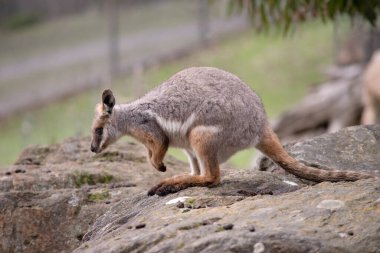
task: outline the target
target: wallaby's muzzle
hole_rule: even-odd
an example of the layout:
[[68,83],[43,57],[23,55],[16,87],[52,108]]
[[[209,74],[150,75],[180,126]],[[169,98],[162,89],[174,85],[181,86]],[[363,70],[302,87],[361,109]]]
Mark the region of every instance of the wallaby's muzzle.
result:
[[105,148],[100,146],[101,145],[96,145],[95,143],[95,146],[92,142],[90,149],[90,150],[95,153],[99,153]]
[[103,148],[102,147],[101,143],[102,139],[102,130],[100,134],[99,131],[95,131],[93,134],[91,142],[90,150],[95,153],[97,153],[101,152]]
[[98,153],[98,148],[92,145],[91,144],[90,150],[95,153]]
[[90,147],[91,151],[92,152],[96,153],[97,149],[97,148],[91,145],[91,149]]

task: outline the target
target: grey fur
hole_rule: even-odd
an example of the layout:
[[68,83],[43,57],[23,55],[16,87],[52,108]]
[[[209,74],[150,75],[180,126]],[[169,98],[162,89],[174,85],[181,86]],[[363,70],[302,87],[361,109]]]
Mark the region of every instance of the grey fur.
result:
[[[239,150],[254,146],[268,156],[286,170],[301,177],[315,181],[329,181],[354,180],[373,177],[364,173],[345,171],[331,171],[321,170],[303,165],[290,156],[283,148],[277,136],[269,126],[264,108],[258,95],[236,76],[220,69],[208,67],[192,67],[179,72],[141,98],[131,103],[114,105],[115,100],[111,91],[107,90],[103,92],[103,110],[99,111],[94,121],[94,130],[100,125],[105,129],[101,141],[93,131],[93,138],[91,150],[98,153],[124,135],[131,135],[137,138],[146,145],[149,152],[148,159],[155,168],[160,171],[166,170],[162,160],[169,145],[184,149],[189,158],[193,177],[187,177],[179,181],[174,178],[170,181],[164,181],[150,190],[148,194],[157,194],[162,195],[180,190],[190,186],[199,185],[215,184],[219,182],[220,176],[218,164],[222,163]],[[190,133],[196,134],[192,144],[190,144]],[[193,148],[194,141],[198,141],[198,151]],[[201,178],[195,176],[200,174]]]
[[[267,122],[266,115],[261,101],[258,95],[236,76],[220,69],[209,67],[192,67],[179,72],[141,98],[129,104],[116,105],[114,109],[121,134],[128,134],[128,127],[140,125],[145,121],[155,120],[156,115],[168,121],[185,122],[193,113],[196,117],[188,130],[198,126],[217,126],[219,130],[215,145],[219,150],[218,156],[219,162],[223,162],[237,151],[256,145],[260,140],[264,126]],[[168,143],[172,144],[178,142],[171,137]],[[188,145],[175,145],[189,150]],[[164,134],[171,136],[168,132]]]

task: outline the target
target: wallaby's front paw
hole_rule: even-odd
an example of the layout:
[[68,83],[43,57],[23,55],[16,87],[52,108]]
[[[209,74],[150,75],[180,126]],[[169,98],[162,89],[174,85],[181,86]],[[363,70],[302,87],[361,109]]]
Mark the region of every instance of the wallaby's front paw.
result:
[[165,172],[166,170],[166,166],[162,163],[163,164],[159,165],[158,170],[161,172]]

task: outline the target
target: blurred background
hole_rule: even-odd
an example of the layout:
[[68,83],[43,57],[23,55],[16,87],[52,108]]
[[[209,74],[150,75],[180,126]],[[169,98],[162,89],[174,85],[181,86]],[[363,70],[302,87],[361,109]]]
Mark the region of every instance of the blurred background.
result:
[[[5,166],[13,163],[24,148],[36,144],[48,145],[73,136],[86,136],[90,134],[91,124],[95,104],[99,102],[103,88],[113,88],[118,103],[125,103],[142,95],[181,69],[192,66],[210,66],[222,68],[237,75],[259,93],[274,124],[283,137],[313,129],[314,135],[359,123],[363,107],[360,88],[351,95],[350,90],[352,85],[361,86],[361,76],[380,43],[379,31],[362,18],[332,16],[327,23],[304,14],[302,7],[293,9],[289,21],[285,15],[285,27],[271,29],[267,23],[276,22],[276,13],[272,13],[269,6],[256,9],[251,1],[159,0],[0,0],[0,165]],[[313,120],[314,111],[293,111],[309,101],[303,97],[310,93],[313,101],[322,101],[324,97],[334,101],[345,92],[346,100],[334,113],[340,115],[349,108],[351,118],[341,123],[331,123],[334,117],[329,115]],[[232,163],[238,167],[249,167],[253,151],[244,151],[233,158]],[[338,81],[347,80],[344,88],[325,93],[324,84]],[[325,106],[313,105],[318,111],[329,110],[324,101]],[[299,121],[303,123],[290,129],[286,128]],[[183,159],[178,151],[170,151],[176,156]]]

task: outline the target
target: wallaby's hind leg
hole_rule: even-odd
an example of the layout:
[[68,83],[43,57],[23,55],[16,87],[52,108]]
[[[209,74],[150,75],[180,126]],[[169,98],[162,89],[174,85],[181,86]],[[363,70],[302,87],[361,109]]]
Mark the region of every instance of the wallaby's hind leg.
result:
[[190,166],[191,172],[190,174],[193,175],[200,175],[200,167],[197,158],[194,153],[193,151],[185,150],[184,151],[188,158]]
[[196,129],[192,130],[189,136],[190,143],[200,163],[200,175],[184,175],[172,177],[164,180],[149,190],[148,195],[152,195],[156,194],[162,196],[179,191],[186,188],[196,186],[211,186],[219,184],[220,180],[220,173],[219,166],[217,158],[217,153],[216,146],[213,145],[214,133],[207,131],[203,129]]

